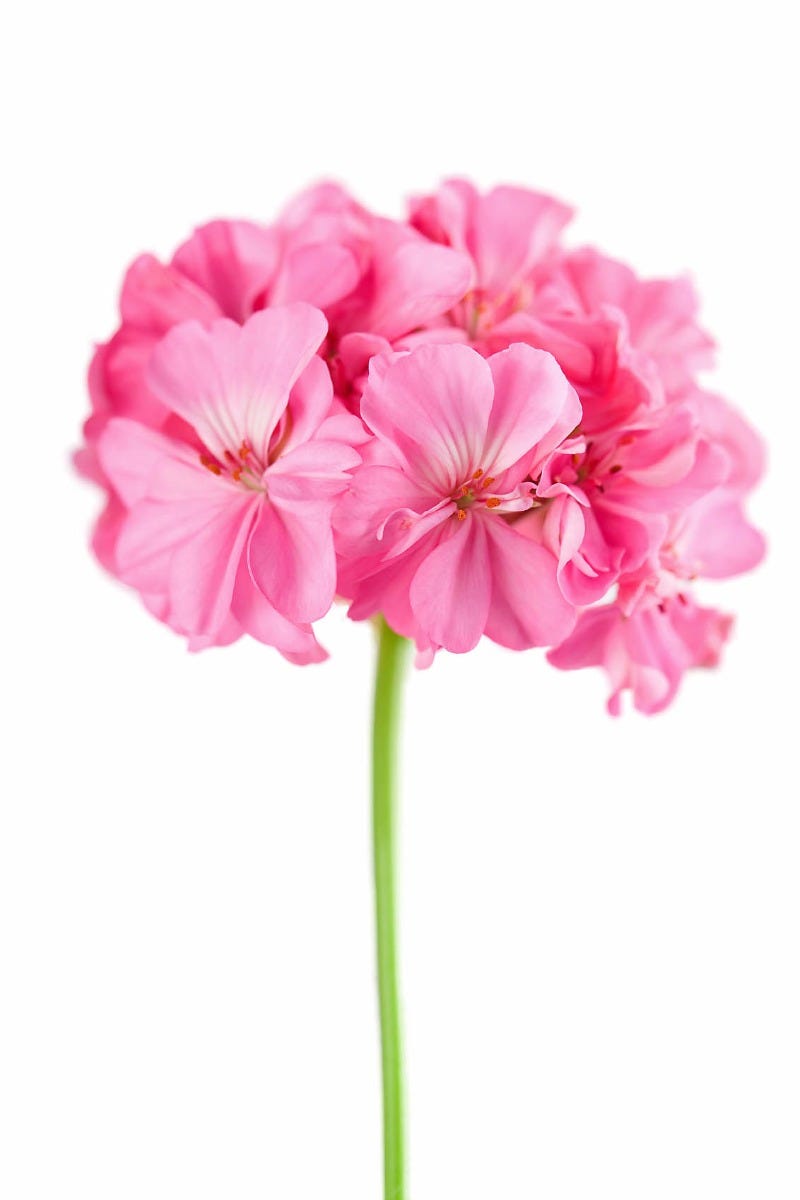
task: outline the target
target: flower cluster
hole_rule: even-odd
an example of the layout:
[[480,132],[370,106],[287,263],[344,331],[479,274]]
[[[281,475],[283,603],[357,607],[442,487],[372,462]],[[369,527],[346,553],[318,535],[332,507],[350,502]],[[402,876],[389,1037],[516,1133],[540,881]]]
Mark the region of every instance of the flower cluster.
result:
[[712,343],[696,322],[696,299],[688,281],[640,280],[628,267],[592,249],[569,249],[560,240],[571,211],[548,196],[509,186],[481,194],[468,181],[452,180],[412,203],[403,222],[375,216],[332,183],[318,186],[296,198],[272,226],[217,220],[197,230],[166,265],[146,254],[131,264],[122,287],[119,329],[96,352],[88,375],[92,408],[76,463],[108,496],[92,545],[104,566],[139,592],[149,609],[197,648],[228,643],[247,633],[301,664],[325,658],[312,627],[339,596],[357,621],[380,614],[429,661],[438,649],[467,652],[484,636],[514,650],[546,645],[557,668],[603,665],[611,678],[613,713],[628,688],[638,709],[655,713],[670,701],[686,668],[716,663],[731,619],[695,602],[692,581],[732,576],[756,565],[765,548],[742,508],[764,465],[760,440],[728,403],[698,386],[696,373],[710,362]]

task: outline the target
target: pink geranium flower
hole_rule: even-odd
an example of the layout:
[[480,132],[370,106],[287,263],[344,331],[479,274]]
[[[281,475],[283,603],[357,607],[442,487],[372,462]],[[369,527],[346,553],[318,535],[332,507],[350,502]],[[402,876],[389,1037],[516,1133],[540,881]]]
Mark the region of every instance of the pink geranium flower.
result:
[[372,363],[361,406],[362,417],[377,439],[367,461],[359,468],[334,517],[343,555],[339,587],[353,602],[350,613],[357,619],[382,611],[396,630],[414,637],[421,649],[441,647],[460,653],[473,648],[483,634],[504,645],[516,648],[553,643],[567,635],[574,621],[574,610],[558,589],[555,556],[517,532],[512,521],[535,503],[532,481],[544,461],[581,419],[577,397],[550,355],[519,345],[486,360],[464,345],[431,346]]
[[[352,287],[324,309],[330,325],[325,355],[330,364],[338,394],[356,409],[371,357],[415,344],[420,334],[441,321],[444,314],[464,296],[473,281],[473,266],[467,253],[433,243],[405,223],[373,215],[336,184],[322,183],[299,195],[284,212],[281,222],[297,230],[312,229],[332,243],[345,247],[358,267]],[[422,340],[431,340],[427,332],[422,333]]]
[[670,704],[687,668],[715,666],[732,627],[732,619],[714,609],[698,606],[684,592],[664,601],[652,595],[629,615],[617,603],[589,609],[580,615],[574,631],[561,645],[549,651],[547,656],[552,665],[568,670],[595,666],[604,667],[612,687],[607,707],[612,715],[620,715],[622,693],[631,691],[635,708],[645,714],[659,713]]
[[97,442],[98,459],[123,508],[112,564],[121,579],[138,590],[155,613],[188,638],[194,648],[230,641],[244,631],[275,647],[296,662],[316,661],[323,656],[309,624],[328,611],[337,583],[330,513],[360,455],[346,442],[357,434],[355,418],[334,414],[330,376],[315,352],[327,333],[324,315],[306,304],[297,304],[258,312],[241,327],[224,318],[205,327],[193,321],[176,326],[155,348],[148,369],[148,385],[164,410],[181,423],[180,437],[121,416],[110,419]]

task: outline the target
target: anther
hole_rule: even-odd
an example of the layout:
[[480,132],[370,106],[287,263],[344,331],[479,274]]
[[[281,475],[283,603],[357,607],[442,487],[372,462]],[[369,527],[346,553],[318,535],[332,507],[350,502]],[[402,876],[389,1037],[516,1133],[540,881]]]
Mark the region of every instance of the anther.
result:
[[467,515],[466,511],[463,509],[458,509],[455,514],[457,519],[461,521],[465,520]]
[[201,454],[199,457],[201,464],[207,469],[217,476],[221,475],[221,468],[218,463],[217,463],[206,454]]
[[501,499],[498,497],[491,497],[485,500],[486,507],[492,509],[498,507],[501,503]]
[[615,464],[609,468],[609,474],[617,474],[623,469],[621,464]]

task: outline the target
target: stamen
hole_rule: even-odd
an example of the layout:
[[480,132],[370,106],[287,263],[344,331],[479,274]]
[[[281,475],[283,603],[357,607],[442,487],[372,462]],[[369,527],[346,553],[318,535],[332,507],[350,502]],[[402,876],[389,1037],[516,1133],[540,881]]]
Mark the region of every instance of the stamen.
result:
[[482,468],[478,468],[474,473],[472,477],[473,480],[477,480],[484,472]]
[[621,464],[615,464],[609,468],[609,474],[616,474],[620,472],[623,468]]
[[234,481],[239,482],[241,478],[243,469],[241,466],[237,466],[232,470],[231,475]]
[[251,452],[251,451],[247,444],[243,441],[238,453],[240,459],[244,461],[248,456]]
[[199,459],[203,466],[217,476],[221,475],[222,470],[218,463],[217,463],[206,454],[200,454]]
[[491,487],[491,486],[495,481],[495,477],[488,476],[483,480],[482,487],[487,488]]
[[462,509],[458,509],[455,515],[458,520],[461,521],[465,520],[467,515],[466,510]]
[[487,499],[486,498],[485,503],[486,507],[492,509],[498,507],[502,502],[499,497],[491,497]]

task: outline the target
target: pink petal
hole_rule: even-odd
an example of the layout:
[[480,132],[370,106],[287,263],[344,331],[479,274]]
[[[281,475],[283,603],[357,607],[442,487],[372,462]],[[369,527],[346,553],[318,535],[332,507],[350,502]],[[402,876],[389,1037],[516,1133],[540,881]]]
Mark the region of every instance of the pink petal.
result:
[[391,341],[429,322],[454,306],[468,290],[472,277],[472,267],[468,258],[455,250],[428,242],[411,231],[392,222],[377,221],[375,253],[375,296],[364,328]]
[[360,278],[360,268],[353,251],[344,245],[315,243],[290,247],[286,254],[270,295],[270,303],[274,305],[305,301],[321,308],[326,308],[343,298],[354,289]]
[[[555,448],[580,422],[581,406],[576,394],[553,357],[547,353],[519,343],[491,357],[488,361],[494,384],[494,399],[489,420],[485,452],[485,468],[496,475],[519,463],[519,478],[524,476],[534,460]],[[503,491],[519,482],[509,476],[497,489]]]
[[112,418],[105,427],[97,443],[97,452],[100,465],[125,505],[129,508],[147,496],[154,474],[165,459],[180,455],[181,451],[172,440],[155,430],[125,418]]
[[414,577],[410,589],[411,607],[422,628],[434,642],[453,652],[462,653],[474,648],[485,629],[491,594],[488,547],[483,520],[470,517],[462,522],[452,522],[445,530],[438,543],[425,558]]
[[612,605],[605,605],[587,610],[579,615],[574,630],[563,642],[548,651],[547,658],[551,664],[561,669],[570,670],[602,665],[604,661],[606,640],[612,628],[619,619],[618,610]]
[[485,464],[481,462],[492,403],[492,382],[489,366],[474,350],[462,345],[425,346],[406,356],[400,356],[378,370],[370,369],[370,378],[362,399],[361,414],[368,426],[393,449],[406,470],[421,486],[431,488],[436,497],[455,489]]
[[548,550],[520,534],[500,519],[488,517],[482,522],[487,526],[490,571],[492,583],[491,604],[486,629],[487,636],[500,644],[513,649],[523,649],[534,646],[551,645],[564,639],[575,625],[576,609],[563,597],[557,581],[557,560]]
[[310,625],[294,623],[279,613],[254,583],[245,558],[240,563],[231,606],[232,612],[245,631],[258,640],[277,649],[291,661],[300,664],[324,661],[328,655],[318,643]]
[[193,321],[175,327],[157,346],[150,361],[149,383],[159,400],[192,425],[210,452],[223,460],[226,449],[235,452],[244,440],[261,462],[267,462],[270,438],[287,405],[290,391],[326,334],[326,323],[322,313],[306,304],[299,304],[258,312],[241,327],[228,320],[215,321],[208,330]]
[[329,511],[329,506],[316,503],[297,503],[281,507],[268,501],[262,505],[258,521],[253,529],[247,550],[249,568],[255,583],[281,614],[295,622],[310,622],[323,616],[332,604],[336,582],[336,566]]
[[238,322],[243,322],[250,316],[260,298],[268,289],[278,266],[281,241],[275,231],[249,222],[217,220],[197,229],[190,239],[179,248],[172,260],[174,266],[215,300],[222,314]]
[[521,188],[502,186],[494,189],[477,201],[471,243],[477,267],[480,286],[492,293],[501,293],[512,282],[528,272],[548,254],[573,213],[570,209],[551,197]]
[[174,267],[161,265],[152,255],[142,255],[134,261],[125,276],[120,299],[120,311],[123,322],[143,331],[161,335],[174,325],[185,320],[197,320],[206,325],[224,314],[211,296]]
[[268,470],[265,479],[270,499],[275,503],[286,502],[331,499],[341,494],[350,482],[350,471],[360,463],[360,457],[355,450],[341,442],[333,441],[323,441],[316,437],[282,454]]
[[724,491],[720,493],[712,493],[691,509],[688,514],[689,532],[680,542],[680,556],[690,564],[694,572],[707,578],[723,579],[751,570],[760,563],[766,552],[765,536],[748,522],[743,510],[741,500],[734,494]]

